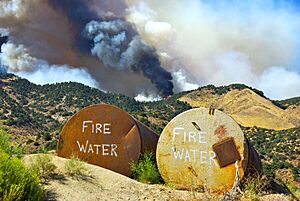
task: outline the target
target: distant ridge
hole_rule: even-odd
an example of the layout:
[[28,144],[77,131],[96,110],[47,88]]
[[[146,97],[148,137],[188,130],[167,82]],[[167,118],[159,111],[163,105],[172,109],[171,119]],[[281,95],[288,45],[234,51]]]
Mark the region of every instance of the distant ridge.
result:
[[222,87],[217,87],[210,85],[188,92],[184,92],[184,94],[178,98],[179,100],[187,103],[193,107],[214,107],[222,110],[233,117],[240,125],[247,127],[251,127],[255,126],[263,128],[279,130],[300,127],[300,98],[298,97],[281,101],[277,101],[271,100],[264,96],[263,92],[252,88],[242,84],[235,84]]

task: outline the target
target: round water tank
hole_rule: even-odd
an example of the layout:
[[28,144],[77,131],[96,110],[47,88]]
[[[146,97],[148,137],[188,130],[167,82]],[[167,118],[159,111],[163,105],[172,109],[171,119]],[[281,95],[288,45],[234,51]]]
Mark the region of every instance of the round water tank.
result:
[[248,170],[261,170],[261,163],[258,155],[245,137],[239,125],[230,117],[224,113],[218,110],[201,108],[197,108],[186,111],[180,114],[170,121],[163,131],[158,142],[156,156],[158,168],[165,182],[170,183],[180,188],[192,189],[205,187],[210,190],[223,192],[231,188],[234,182],[236,173],[235,162],[238,161],[239,173],[242,178]]
[[158,136],[144,125],[136,120],[126,112],[114,106],[105,104],[99,104],[87,107],[75,114],[65,125],[61,133],[58,144],[58,156],[68,158],[72,156],[76,156],[85,161],[114,171],[127,176],[130,176],[131,172],[130,167],[130,162],[137,161],[142,153],[147,150],[151,151],[155,154]]

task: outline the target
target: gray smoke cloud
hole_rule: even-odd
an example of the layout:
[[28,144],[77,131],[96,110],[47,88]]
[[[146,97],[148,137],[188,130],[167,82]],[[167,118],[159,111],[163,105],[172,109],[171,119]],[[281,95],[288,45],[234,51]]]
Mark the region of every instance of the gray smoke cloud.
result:
[[[14,53],[26,49],[28,55],[20,54],[19,59],[6,58],[5,63],[10,65],[9,70],[14,69],[19,75],[23,74],[32,80],[45,80],[51,83],[51,78],[47,74],[46,67],[50,69],[54,77],[62,73],[59,69],[78,71],[72,77],[79,80],[84,76],[90,77],[103,89],[132,96],[149,97],[154,100],[159,95],[166,95],[171,93],[172,83],[174,92],[195,88],[206,84],[225,85],[239,82],[255,87],[265,92],[268,97],[275,99],[282,99],[300,95],[300,80],[299,55],[300,41],[298,36],[300,32],[300,15],[291,3],[281,0],[259,1],[230,1],[230,3],[218,1],[190,0],[182,1],[164,0],[112,0],[108,1],[96,0],[0,0],[0,29],[5,30],[0,38],[1,45],[9,41],[16,46]],[[95,26],[88,38],[87,26],[92,24]],[[5,46],[7,53],[10,46]],[[90,85],[88,79],[83,81]],[[63,75],[68,78],[68,73]],[[33,62],[34,67],[30,66]]]
[[[8,38],[9,32],[7,29],[1,28],[0,29],[0,55],[2,51],[1,49],[2,45],[8,42]],[[2,65],[1,60],[0,63],[0,75],[5,75],[7,72],[6,68]]]
[[15,17],[19,18],[20,17],[25,13],[26,7],[24,5],[24,0],[1,0],[0,3],[0,18],[7,17]]
[[[66,66],[74,72],[78,69],[77,74],[72,74],[72,81],[83,80],[82,77],[86,76],[85,83],[90,86],[89,80],[96,80],[97,86],[101,86],[101,90],[116,92],[125,94],[131,96],[135,96],[142,91],[152,92],[158,95],[158,91],[152,82],[140,73],[134,73],[129,70],[119,70],[115,68],[108,68],[95,56],[91,55],[91,41],[84,37],[82,33],[87,23],[94,19],[99,20],[101,16],[120,14],[125,11],[126,5],[119,0],[103,1],[92,0],[88,2],[81,0],[29,0],[31,1],[22,0],[20,9],[15,9],[13,15],[6,10],[6,14],[0,16],[0,27],[9,31],[9,39],[12,44],[20,44],[27,49],[27,53],[33,58],[47,62],[49,65],[35,65],[39,67],[47,66],[51,67],[52,76],[43,75],[42,73],[33,73],[36,72],[46,72],[45,67],[40,71],[35,66],[35,71],[25,71],[25,68],[20,68],[21,71],[17,72],[18,75],[26,75],[30,81],[37,80],[41,83],[43,79],[51,84],[51,77],[57,79],[62,72],[57,69],[57,75],[54,68],[59,67]],[[69,76],[66,72],[64,76],[66,80]],[[81,76],[81,69],[85,69]],[[12,6],[12,0],[8,1]],[[7,39],[2,38],[5,43]],[[73,76],[78,75],[78,78]]]
[[155,49],[146,44],[135,32],[131,26],[131,25],[120,19],[114,19],[116,20],[104,21],[92,21],[87,24],[85,28],[87,38],[93,41],[94,45],[91,50],[91,53],[99,58],[103,62],[105,66],[115,68],[119,70],[130,70],[136,73],[140,73],[149,79],[156,87],[161,95],[168,96],[173,94],[173,90],[172,75],[162,67],[158,56]]
[[[201,86],[209,84],[220,85],[226,85],[234,83],[243,83],[262,90],[271,99],[283,99],[300,95],[300,75],[299,56],[300,42],[299,38],[300,32],[300,14],[294,2],[280,0],[258,1],[209,1],[193,0],[179,1],[167,0],[163,1],[157,0],[129,1],[126,19],[135,25],[142,38],[149,44],[153,45],[158,51],[178,60],[180,60],[181,66],[189,77],[193,76],[195,83]],[[174,75],[174,70],[170,64],[167,69],[173,73],[175,89],[178,88],[178,78],[182,77]],[[278,76],[280,71],[283,76]],[[188,86],[188,82],[184,83]]]
[[74,81],[86,84],[92,87],[99,87],[98,83],[93,79],[85,68],[73,68],[67,65],[51,65],[46,60],[38,59],[30,55],[29,50],[21,44],[17,45],[9,41],[6,43],[2,44],[0,54],[0,66],[2,66],[1,71],[4,72],[15,73],[15,74],[28,79],[34,83],[38,84],[42,84],[62,82]]

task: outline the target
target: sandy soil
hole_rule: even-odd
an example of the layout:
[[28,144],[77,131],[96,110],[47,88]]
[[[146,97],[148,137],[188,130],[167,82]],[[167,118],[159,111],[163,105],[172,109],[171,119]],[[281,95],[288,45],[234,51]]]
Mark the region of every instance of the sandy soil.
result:
[[[54,155],[51,155],[53,162],[57,167],[56,172],[57,174],[44,182],[44,187],[46,191],[46,200],[71,201],[72,200],[89,201],[97,200],[104,201],[117,201],[130,200],[134,201],[138,200],[165,201],[170,200],[174,201],[197,200],[217,200],[220,196],[207,193],[202,193],[193,191],[177,190],[171,187],[164,185],[151,185],[138,182],[127,177],[106,169],[96,166],[88,164],[84,164],[87,170],[85,175],[80,177],[73,177],[66,174],[65,169],[65,164],[68,159],[61,158]],[[270,200],[275,201],[284,201],[289,199],[282,195],[268,195],[261,198],[260,200],[266,201]],[[30,155],[25,158],[25,162],[28,163],[30,158],[37,155]],[[248,200],[247,198],[242,200]]]
[[[57,175],[51,178],[45,182],[44,186],[46,190],[46,200],[59,200],[63,201],[76,200],[88,201],[95,200],[107,201],[116,200],[175,200],[216,200],[216,198],[205,193],[192,192],[192,191],[177,190],[163,185],[151,185],[138,182],[127,177],[106,169],[96,166],[88,164],[85,164],[87,171],[86,176],[80,177],[73,177],[66,175],[64,168],[67,159],[62,158],[52,155],[53,159],[53,163],[57,166]],[[28,157],[35,157],[32,155]]]

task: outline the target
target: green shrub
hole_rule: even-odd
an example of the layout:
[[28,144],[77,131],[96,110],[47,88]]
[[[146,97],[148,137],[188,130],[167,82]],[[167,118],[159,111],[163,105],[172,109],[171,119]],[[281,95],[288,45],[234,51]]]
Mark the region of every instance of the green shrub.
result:
[[13,155],[17,156],[19,159],[23,153],[23,149],[20,145],[16,147],[12,146],[9,141],[9,136],[0,126],[0,149],[1,149],[6,153],[12,156]]
[[47,142],[45,145],[45,147],[46,151],[55,150],[56,150],[57,146],[57,140],[52,140],[54,141]]
[[74,156],[72,156],[65,164],[65,170],[68,175],[75,176],[81,176],[85,174],[87,170],[83,161],[81,161],[78,157]]
[[43,190],[39,184],[39,180],[37,175],[34,171],[30,170],[25,167],[20,159],[13,157],[6,153],[2,150],[0,150],[0,201],[5,200],[9,201],[16,200],[42,200],[43,196]]
[[141,182],[148,183],[160,183],[163,181],[162,180],[159,173],[153,158],[153,153],[148,151],[143,154],[138,162],[131,162],[130,167],[131,165],[132,174],[133,178]]
[[9,137],[5,131],[0,128],[0,148],[7,153],[9,153],[11,148],[10,147],[9,141]]
[[50,177],[55,174],[55,171],[57,167],[55,165],[52,161],[52,157],[46,154],[40,154],[32,158],[31,159],[30,167],[37,173],[40,178],[46,179]]

